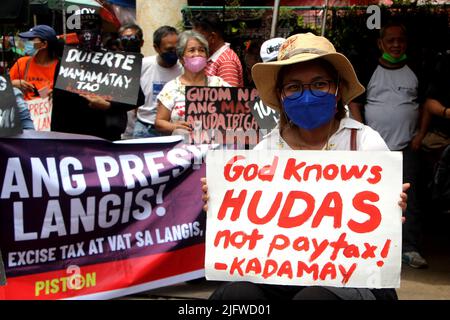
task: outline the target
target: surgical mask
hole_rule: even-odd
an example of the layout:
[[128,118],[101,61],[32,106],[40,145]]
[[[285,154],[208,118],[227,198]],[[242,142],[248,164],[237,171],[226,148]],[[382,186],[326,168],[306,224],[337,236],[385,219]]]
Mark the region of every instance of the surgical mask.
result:
[[303,92],[296,93],[283,100],[283,108],[288,118],[296,125],[301,128],[308,130],[313,130],[327,123],[332,119],[336,112],[336,106],[337,102],[336,100],[337,90],[335,95],[328,93],[326,95],[319,97],[313,95],[308,89]]
[[161,54],[160,53],[161,58],[165,63],[166,65],[170,66],[170,67],[175,65],[177,62],[178,58],[176,52],[172,51],[168,51]]
[[36,52],[37,50],[34,46],[34,42],[30,40],[26,41],[25,40],[24,47],[24,51],[25,55],[29,56],[33,56]]
[[140,53],[141,51],[141,40],[137,38],[137,37],[133,35],[134,36],[122,36],[120,39],[122,47],[126,52]]
[[383,59],[393,64],[396,64],[401,62],[407,59],[407,58],[406,54],[404,54],[400,57],[399,58],[395,58],[391,55],[388,53],[384,52],[382,56]]
[[206,67],[207,61],[206,57],[203,57],[199,56],[197,57],[185,57],[184,60],[185,64],[184,67],[188,70],[194,73],[196,73],[200,71]]

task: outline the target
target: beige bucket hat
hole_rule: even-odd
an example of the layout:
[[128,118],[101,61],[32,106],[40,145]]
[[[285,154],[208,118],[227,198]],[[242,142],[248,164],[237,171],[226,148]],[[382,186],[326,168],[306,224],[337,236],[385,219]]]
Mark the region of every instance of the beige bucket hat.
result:
[[278,74],[282,66],[285,66],[321,58],[331,63],[337,71],[341,80],[340,85],[340,90],[344,104],[348,104],[353,99],[363,93],[365,89],[358,80],[353,67],[349,60],[342,53],[337,53],[332,43],[326,38],[309,33],[304,34],[297,34],[287,38],[280,48],[277,61],[255,64],[252,69],[252,76],[263,103],[280,112],[281,103],[278,97],[276,85]]

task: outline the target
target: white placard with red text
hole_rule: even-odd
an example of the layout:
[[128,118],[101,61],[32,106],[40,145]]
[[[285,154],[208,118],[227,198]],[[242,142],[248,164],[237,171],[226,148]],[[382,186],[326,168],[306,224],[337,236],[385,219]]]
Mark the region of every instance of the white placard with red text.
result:
[[31,100],[25,101],[27,102],[31,117],[36,131],[50,131],[51,125],[52,100],[48,97],[44,98],[39,98]]
[[207,222],[205,267],[207,280],[232,281],[250,281],[260,283],[292,285],[322,285],[340,287],[383,288],[398,288],[400,284],[402,227],[401,222],[402,211],[398,204],[402,187],[402,156],[400,152],[312,151],[290,151],[268,150],[255,151],[229,150],[210,150],[207,157],[207,180],[209,196]]

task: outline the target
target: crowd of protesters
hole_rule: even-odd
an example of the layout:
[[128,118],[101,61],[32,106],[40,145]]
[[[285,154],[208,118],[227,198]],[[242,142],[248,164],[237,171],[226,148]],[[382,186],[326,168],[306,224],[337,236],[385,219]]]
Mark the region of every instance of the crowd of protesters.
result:
[[[181,32],[170,26],[163,26],[153,31],[153,48],[157,54],[143,58],[139,94],[136,106],[107,100],[99,96],[74,93],[54,88],[60,66],[58,43],[55,31],[50,26],[38,25],[18,35],[26,41],[25,56],[17,60],[9,71],[21,114],[23,129],[34,129],[24,101],[50,96],[53,104],[51,131],[91,135],[110,140],[146,138],[188,132],[193,129],[185,119],[185,86],[256,86],[264,103],[281,113],[280,124],[260,143],[259,148],[271,149],[269,142],[273,140],[284,149],[298,149],[329,150],[330,139],[341,140],[347,145],[340,149],[349,149],[351,128],[359,129],[361,137],[368,134],[378,144],[373,150],[402,151],[404,161],[404,182],[410,182],[403,241],[403,262],[411,267],[422,268],[428,266],[419,244],[422,236],[423,201],[430,199],[418,193],[428,188],[420,188],[420,184],[427,184],[435,180],[436,167],[442,162],[442,156],[449,153],[450,136],[449,53],[442,53],[437,62],[433,80],[421,97],[418,93],[421,83],[412,69],[408,66],[407,49],[407,31],[401,24],[393,23],[382,27],[378,42],[380,57],[373,67],[354,71],[350,62],[344,65],[331,59],[321,59],[322,54],[313,59],[295,60],[305,53],[300,50],[322,49],[328,46],[327,39],[309,34],[295,35],[288,40],[297,45],[292,51],[277,52],[286,40],[282,38],[260,40],[249,44],[242,61],[226,41],[220,19],[212,14],[192,22],[193,29]],[[81,27],[77,32],[79,47],[89,51],[112,50],[140,53],[144,42],[144,31],[136,24],[123,25],[114,36],[102,33],[100,15],[81,15]],[[314,95],[316,91],[339,100],[337,104],[323,105],[312,113],[325,120],[317,124],[315,119],[303,117],[299,105],[306,104],[301,108],[308,108],[308,101],[319,100],[323,97]],[[275,295],[286,289],[254,287],[246,284],[239,284],[231,297],[240,299],[243,294],[254,297]],[[376,293],[368,291],[342,292],[315,289],[312,296],[323,298],[352,298],[356,296],[376,298]],[[419,161],[425,161],[428,169],[426,179],[419,179]],[[311,70],[325,78],[322,82],[307,76]],[[443,196],[448,196],[448,183],[444,183],[438,190]],[[227,285],[218,295],[225,298],[231,287]],[[306,295],[296,288],[289,295]],[[364,149],[364,143],[359,143],[360,149]],[[284,65],[293,65],[288,69]]]

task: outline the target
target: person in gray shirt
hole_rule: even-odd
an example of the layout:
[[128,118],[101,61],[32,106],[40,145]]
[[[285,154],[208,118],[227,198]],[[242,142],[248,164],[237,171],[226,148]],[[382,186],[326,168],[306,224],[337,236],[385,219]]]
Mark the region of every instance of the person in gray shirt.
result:
[[393,22],[384,26],[380,31],[380,37],[378,41],[378,46],[382,54],[373,72],[367,72],[368,66],[364,66],[365,75],[362,71],[359,76],[366,87],[366,94],[360,96],[349,104],[350,113],[353,118],[368,125],[380,133],[391,151],[401,151],[403,155],[403,180],[410,183],[411,187],[408,192],[408,208],[406,212],[406,222],[403,227],[403,250],[402,261],[413,268],[427,268],[427,262],[419,252],[419,243],[422,235],[421,220],[421,211],[418,201],[417,188],[419,173],[419,154],[412,146],[417,138],[419,120],[419,82],[417,76],[409,66],[406,54],[407,42],[406,28],[401,24]]

